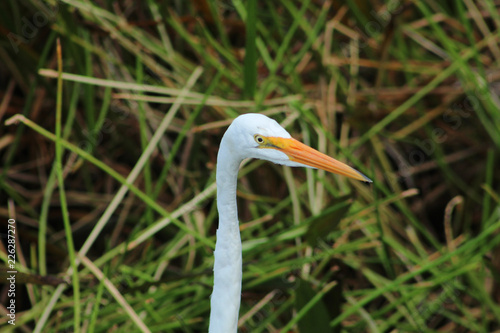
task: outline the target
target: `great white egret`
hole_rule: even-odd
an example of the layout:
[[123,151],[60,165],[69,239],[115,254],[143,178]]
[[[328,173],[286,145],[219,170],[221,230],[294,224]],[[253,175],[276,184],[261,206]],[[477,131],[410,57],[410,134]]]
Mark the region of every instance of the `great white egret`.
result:
[[219,222],[214,258],[214,286],[211,298],[211,308],[209,333],[232,333],[237,332],[237,326],[241,294],[242,272],[242,251],[237,210],[236,192],[237,186],[237,176],[240,164],[245,158],[254,158],[266,160],[283,165],[295,167],[310,167],[324,170],[366,182],[372,182],[369,178],[349,166],[311,148],[292,138],[290,134],[274,120],[260,114],[244,114],[235,119],[224,134],[220,144],[217,160],[216,178],[217,188],[217,205],[219,216]]

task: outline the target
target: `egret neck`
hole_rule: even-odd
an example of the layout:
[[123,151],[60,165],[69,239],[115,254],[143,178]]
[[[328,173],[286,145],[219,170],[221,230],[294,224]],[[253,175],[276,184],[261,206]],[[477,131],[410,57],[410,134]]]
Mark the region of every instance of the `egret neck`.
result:
[[215,259],[214,266],[214,286],[211,298],[211,309],[209,333],[230,333],[237,332],[237,325],[240,305],[242,277],[242,254],[236,198],[237,176],[241,159],[231,153],[223,138],[219,149],[216,174],[217,190],[217,205],[219,216],[219,224],[217,232],[217,240],[214,255]]

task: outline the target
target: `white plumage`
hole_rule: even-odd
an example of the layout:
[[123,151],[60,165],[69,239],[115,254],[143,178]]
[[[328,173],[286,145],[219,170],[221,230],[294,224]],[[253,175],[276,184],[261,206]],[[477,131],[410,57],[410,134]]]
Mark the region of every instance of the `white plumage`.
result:
[[217,206],[219,214],[219,222],[215,252],[214,275],[214,286],[211,298],[211,308],[209,333],[236,333],[241,294],[242,262],[241,241],[240,237],[236,198],[237,176],[240,163],[246,158],[257,158],[288,166],[318,168],[343,175],[366,182],[372,181],[356,170],[293,139],[288,132],[275,121],[261,114],[245,114],[236,118],[227,130],[222,139],[218,152],[216,176],[217,188]]

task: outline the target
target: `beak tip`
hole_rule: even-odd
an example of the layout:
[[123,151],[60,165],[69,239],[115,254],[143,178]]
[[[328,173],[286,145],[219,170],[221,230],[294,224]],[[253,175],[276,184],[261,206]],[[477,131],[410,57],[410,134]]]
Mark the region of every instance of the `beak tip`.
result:
[[359,173],[363,178],[361,181],[363,181],[365,183],[369,184],[373,183],[373,181],[365,175],[362,173],[358,171]]

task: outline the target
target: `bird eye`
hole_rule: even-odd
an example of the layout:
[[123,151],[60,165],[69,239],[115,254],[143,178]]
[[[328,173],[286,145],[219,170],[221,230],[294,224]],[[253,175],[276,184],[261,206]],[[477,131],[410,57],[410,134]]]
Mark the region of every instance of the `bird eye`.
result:
[[259,144],[263,144],[265,142],[264,138],[260,135],[257,134],[255,135],[254,136],[255,141]]

